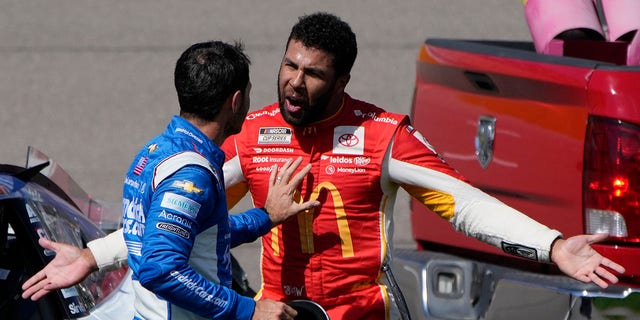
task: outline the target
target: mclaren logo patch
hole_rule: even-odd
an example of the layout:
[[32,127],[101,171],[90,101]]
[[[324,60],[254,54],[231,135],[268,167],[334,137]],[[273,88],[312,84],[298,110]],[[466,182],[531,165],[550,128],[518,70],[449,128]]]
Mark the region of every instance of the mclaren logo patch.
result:
[[156,228],[160,230],[166,231],[177,235],[186,239],[189,239],[190,235],[188,231],[185,229],[179,226],[167,223],[161,222],[160,222],[156,224]]
[[509,243],[503,241],[501,245],[503,251],[509,254],[529,259],[537,261],[538,259],[537,250],[533,248],[528,247],[521,245]]
[[285,127],[263,127],[259,129],[258,144],[290,144],[292,139],[292,129]]

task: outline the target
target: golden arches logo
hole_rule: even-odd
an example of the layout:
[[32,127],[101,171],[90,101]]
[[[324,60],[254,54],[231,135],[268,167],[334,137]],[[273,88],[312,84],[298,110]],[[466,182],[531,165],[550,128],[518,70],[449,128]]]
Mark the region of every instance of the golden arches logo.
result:
[[[317,200],[323,188],[328,191],[333,199],[337,224],[341,243],[342,257],[354,257],[353,243],[346,213],[344,209],[344,204],[340,193],[336,186],[330,182],[322,182],[315,187],[308,200]],[[300,237],[302,252],[310,254],[314,253],[313,232],[313,216],[314,212],[313,209],[297,215]],[[273,228],[271,237],[272,243],[272,248],[275,255],[279,255],[278,232],[279,228]],[[302,202],[301,198],[299,201]]]

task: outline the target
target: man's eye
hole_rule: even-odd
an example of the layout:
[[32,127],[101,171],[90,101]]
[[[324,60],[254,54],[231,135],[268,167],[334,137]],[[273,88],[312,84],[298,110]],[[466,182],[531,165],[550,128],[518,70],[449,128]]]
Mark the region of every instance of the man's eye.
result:
[[322,79],[322,74],[321,74],[317,72],[307,72],[307,75],[313,78]]

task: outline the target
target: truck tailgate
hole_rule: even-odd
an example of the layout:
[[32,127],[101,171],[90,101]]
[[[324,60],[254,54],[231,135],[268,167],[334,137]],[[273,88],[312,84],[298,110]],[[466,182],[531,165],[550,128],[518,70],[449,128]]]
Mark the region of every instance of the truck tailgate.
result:
[[[538,55],[532,50],[522,50],[526,43],[505,43],[501,45],[489,45],[477,42],[434,39],[428,41],[422,46],[418,60],[413,112],[414,123],[450,164],[468,178],[471,183],[537,220],[562,232],[565,236],[584,233],[581,199],[584,138],[588,114],[587,89],[592,74],[599,63],[594,61]],[[432,243],[503,255],[502,251],[454,232],[447,222],[440,219],[421,205],[413,202],[412,226],[429,226],[413,229],[414,236],[423,246]],[[481,165],[476,154],[483,146],[475,147],[480,122],[487,119],[495,121],[492,159]]]

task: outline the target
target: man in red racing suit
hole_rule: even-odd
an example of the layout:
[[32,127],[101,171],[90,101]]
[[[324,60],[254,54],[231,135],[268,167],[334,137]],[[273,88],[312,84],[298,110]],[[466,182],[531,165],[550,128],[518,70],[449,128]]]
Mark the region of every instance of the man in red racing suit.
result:
[[601,265],[623,272],[623,268],[598,254],[589,246],[590,242],[601,240],[605,236],[578,236],[562,241],[559,232],[542,225],[468,184],[465,179],[442,160],[421,134],[411,127],[408,117],[387,112],[373,105],[351,98],[344,90],[350,79],[350,71],[357,53],[356,38],[348,25],[332,14],[316,13],[301,17],[291,31],[278,74],[278,102],[248,115],[240,133],[227,139],[222,147],[227,157],[223,167],[229,205],[233,204],[250,190],[255,207],[263,206],[267,192],[266,185],[272,165],[300,156],[313,166],[298,190],[289,190],[302,201],[319,200],[320,206],[291,218],[262,237],[262,254],[261,267],[263,282],[258,297],[280,300],[310,299],[323,306],[332,319],[396,319],[407,311],[396,307],[399,295],[392,295],[386,274],[390,260],[393,219],[392,213],[398,188],[402,188],[464,233],[514,254],[541,261],[550,261],[553,246],[553,259],[563,271],[577,279],[607,287],[605,280],[614,282],[618,279]]
[[[228,138],[222,148],[227,156],[224,169],[229,204],[236,203],[249,190],[256,208],[264,205],[271,166],[299,156],[314,166],[298,191],[303,200],[318,199],[322,205],[311,212],[302,213],[273,229],[262,237],[263,252],[261,265],[263,282],[259,297],[278,300],[310,299],[322,305],[333,319],[389,319],[390,307],[395,307],[389,296],[381,268],[389,259],[393,222],[392,212],[398,187],[402,187],[439,215],[459,225],[464,222],[472,226],[467,232],[481,239],[488,234],[497,233],[483,239],[497,245],[504,240],[523,240],[521,229],[513,225],[527,225],[526,245],[538,251],[538,259],[548,260],[549,244],[560,234],[532,221],[519,222],[513,220],[531,220],[495,200],[464,182],[464,178],[445,163],[421,135],[410,126],[408,117],[387,112],[373,105],[353,99],[345,93],[343,103],[337,115],[305,127],[293,127],[283,120],[277,103],[248,115],[240,134]],[[479,220],[489,211],[514,223],[497,218]]]

